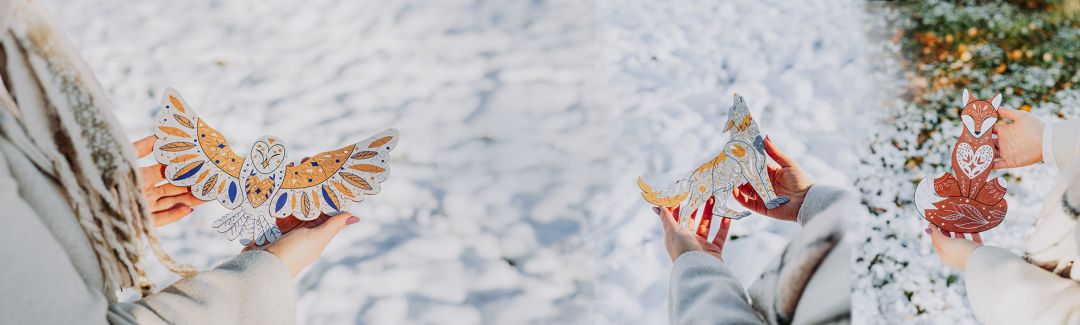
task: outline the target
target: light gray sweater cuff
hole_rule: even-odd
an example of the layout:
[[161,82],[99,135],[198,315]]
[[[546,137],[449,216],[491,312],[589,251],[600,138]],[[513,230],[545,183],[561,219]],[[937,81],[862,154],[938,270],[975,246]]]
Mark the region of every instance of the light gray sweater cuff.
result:
[[705,252],[693,251],[682,254],[676,261],[672,269],[669,293],[669,319],[671,324],[758,324],[764,323],[748,302],[745,290],[727,267],[717,258]]
[[812,218],[832,205],[840,200],[850,197],[849,193],[841,188],[825,184],[813,184],[809,190],[799,210],[796,221],[802,226],[806,225]]
[[1053,135],[1053,128],[1055,121],[1045,122],[1042,137],[1042,141],[1043,141],[1041,150],[1043,158],[1043,163],[1048,165],[1052,168],[1059,171],[1056,165],[1056,160],[1055,162],[1052,143]]

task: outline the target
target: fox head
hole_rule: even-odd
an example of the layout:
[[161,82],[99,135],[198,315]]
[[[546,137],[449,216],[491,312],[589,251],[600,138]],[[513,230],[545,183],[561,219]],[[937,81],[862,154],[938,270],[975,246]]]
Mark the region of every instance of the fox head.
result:
[[996,94],[990,101],[977,99],[970,94],[967,89],[964,89],[960,100],[962,109],[961,114],[961,118],[965,131],[978,139],[990,132],[993,125],[998,119],[998,110],[1000,106],[1002,98],[1000,93]]
[[[727,122],[723,132],[726,132],[730,130],[734,127],[749,123],[749,110],[742,96],[741,96],[736,93],[734,97],[733,105],[729,108]],[[743,125],[740,129],[745,128]]]

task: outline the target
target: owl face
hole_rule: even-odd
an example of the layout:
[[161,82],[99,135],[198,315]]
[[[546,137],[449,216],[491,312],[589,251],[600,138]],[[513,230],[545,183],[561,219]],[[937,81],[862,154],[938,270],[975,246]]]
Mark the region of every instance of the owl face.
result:
[[271,136],[263,136],[254,143],[248,157],[256,171],[262,174],[269,174],[280,168],[286,159],[286,154],[285,147],[278,138]]

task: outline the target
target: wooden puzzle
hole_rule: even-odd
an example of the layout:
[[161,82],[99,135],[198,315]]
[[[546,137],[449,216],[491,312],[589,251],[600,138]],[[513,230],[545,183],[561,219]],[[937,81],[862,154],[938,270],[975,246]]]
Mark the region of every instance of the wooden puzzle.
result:
[[930,181],[926,178],[922,179],[917,186],[914,200],[918,211],[930,222],[945,231],[957,233],[969,233],[975,236],[1000,224],[1006,215],[1008,207],[1004,197],[1007,191],[1007,184],[1001,176],[988,180],[995,154],[993,127],[999,118],[998,113],[1002,98],[1000,93],[989,100],[974,99],[965,88],[960,100],[963,129],[952,150],[952,173],[945,172]]
[[[737,220],[750,215],[749,211],[738,212],[726,207],[727,198],[736,187],[749,183],[766,202],[766,208],[773,209],[790,200],[785,196],[777,196],[774,191],[767,170],[767,156],[764,150],[764,140],[743,98],[735,93],[733,105],[729,109],[724,132],[729,135],[729,139],[719,154],[687,175],[676,180],[673,185],[655,190],[639,176],[638,183],[645,200],[657,206],[674,210],[680,224],[701,233],[707,228],[707,240],[712,241],[719,230],[720,222],[713,220],[716,216]],[[695,218],[682,218],[677,214],[687,211]],[[707,211],[703,211],[699,214],[698,209],[704,204]]]
[[239,238],[242,245],[252,243],[263,245],[274,241],[282,235],[273,218],[295,217],[301,220],[312,220],[323,214],[333,215],[349,209],[352,203],[379,192],[381,183],[387,179],[389,172],[389,153],[397,146],[398,130],[388,129],[366,140],[331,151],[319,153],[300,163],[286,165],[288,155],[285,144],[274,136],[263,136],[256,140],[245,157],[235,153],[223,135],[200,118],[174,89],[165,89],[155,133],[154,155],[157,161],[165,166],[165,180],[174,185],[188,187],[196,198],[206,201],[216,200],[231,211],[213,223],[213,227],[231,240]]

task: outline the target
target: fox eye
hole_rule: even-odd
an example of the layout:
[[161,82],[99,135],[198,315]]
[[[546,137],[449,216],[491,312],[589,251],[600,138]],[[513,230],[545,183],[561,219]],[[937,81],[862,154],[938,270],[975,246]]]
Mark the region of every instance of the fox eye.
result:
[[987,132],[997,120],[997,118],[986,118],[982,123],[980,130],[980,132]]
[[970,133],[974,134],[975,130],[975,126],[974,121],[972,117],[967,115],[963,115],[962,117],[961,115],[962,122],[964,126]]

